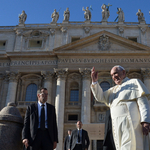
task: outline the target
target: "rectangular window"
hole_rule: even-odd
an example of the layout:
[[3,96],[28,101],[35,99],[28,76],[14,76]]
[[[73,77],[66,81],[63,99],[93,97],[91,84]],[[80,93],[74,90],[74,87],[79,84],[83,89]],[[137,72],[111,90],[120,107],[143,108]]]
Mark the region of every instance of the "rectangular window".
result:
[[0,41],[0,50],[5,50],[6,42],[7,41]]
[[74,41],[80,40],[80,37],[72,37],[71,42],[76,42]]
[[29,44],[28,47],[31,48],[41,48],[42,46],[42,40],[29,40]]
[[132,41],[137,42],[137,38],[135,37],[129,37],[128,39]]
[[70,101],[79,101],[79,90],[78,89],[74,89],[70,91]]
[[68,121],[77,121],[78,119],[78,115],[68,115]]

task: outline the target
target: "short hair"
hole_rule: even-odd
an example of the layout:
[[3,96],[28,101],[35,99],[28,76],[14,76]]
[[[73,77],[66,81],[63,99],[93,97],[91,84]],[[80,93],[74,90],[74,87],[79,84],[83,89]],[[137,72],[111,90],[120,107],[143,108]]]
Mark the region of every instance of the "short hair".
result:
[[115,67],[119,70],[124,71],[122,70],[126,71],[125,70],[122,66],[118,65],[115,65],[113,68]]
[[73,130],[69,129],[67,130],[71,132]]
[[47,88],[41,87],[41,88],[37,90],[37,95],[40,94],[42,89],[47,90]]

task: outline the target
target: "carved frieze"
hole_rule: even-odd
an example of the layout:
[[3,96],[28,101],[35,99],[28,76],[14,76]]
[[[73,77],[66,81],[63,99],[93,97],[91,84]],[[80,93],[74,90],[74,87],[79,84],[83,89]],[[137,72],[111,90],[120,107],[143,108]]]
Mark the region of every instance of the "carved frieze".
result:
[[108,50],[110,48],[110,44],[111,44],[108,36],[104,34],[101,36],[100,36],[98,44],[99,49],[102,50]]
[[144,79],[150,79],[150,68],[141,68],[141,72]]
[[85,79],[90,79],[91,69],[90,68],[86,68],[82,69],[84,68],[79,68],[79,72],[80,72],[84,80]]

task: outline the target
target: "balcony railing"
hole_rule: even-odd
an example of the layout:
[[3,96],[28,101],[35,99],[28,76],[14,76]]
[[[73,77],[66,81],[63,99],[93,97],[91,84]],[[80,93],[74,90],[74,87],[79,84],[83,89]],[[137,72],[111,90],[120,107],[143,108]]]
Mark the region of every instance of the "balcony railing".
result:
[[66,106],[81,106],[81,103],[77,102],[68,102],[67,101]]

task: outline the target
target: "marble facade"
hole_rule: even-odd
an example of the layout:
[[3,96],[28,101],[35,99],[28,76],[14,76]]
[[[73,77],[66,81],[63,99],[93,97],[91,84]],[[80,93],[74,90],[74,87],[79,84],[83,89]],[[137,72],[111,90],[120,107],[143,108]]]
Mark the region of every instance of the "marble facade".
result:
[[[56,106],[56,110],[59,135],[59,142],[57,150],[63,150],[63,142],[68,129],[75,129],[75,124],[78,119],[83,121],[83,128],[89,131],[89,136],[91,141],[90,150],[97,150],[97,140],[103,140],[104,136],[104,130],[105,112],[108,108],[104,104],[95,102],[90,90],[91,79],[90,78],[90,69],[94,66],[99,72],[99,84],[106,80],[112,87],[114,84],[108,71],[115,65],[120,65],[126,68],[128,78],[140,78],[150,91],[150,25],[137,22],[122,22],[121,24],[116,22],[95,22],[66,22],[51,24],[38,24],[34,25],[30,24],[25,24],[21,26],[6,26],[4,27],[0,26],[0,98],[0,110],[6,106],[10,102],[16,103],[20,112],[24,117],[27,105],[36,102],[34,101],[25,101],[27,86],[32,83],[36,84],[38,88],[42,86],[46,87],[49,91],[48,102]],[[70,101],[70,92],[72,88],[79,90],[79,97],[78,101]],[[68,120],[69,115],[76,115],[77,120]]]

